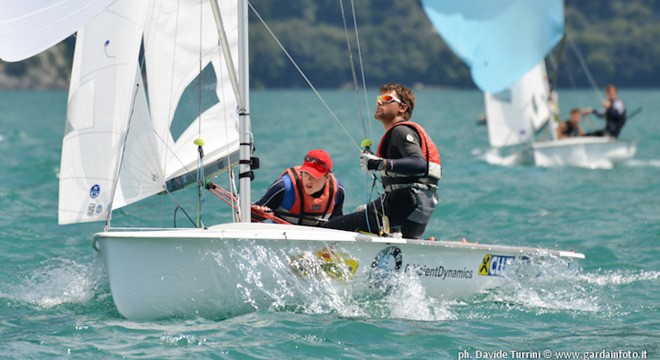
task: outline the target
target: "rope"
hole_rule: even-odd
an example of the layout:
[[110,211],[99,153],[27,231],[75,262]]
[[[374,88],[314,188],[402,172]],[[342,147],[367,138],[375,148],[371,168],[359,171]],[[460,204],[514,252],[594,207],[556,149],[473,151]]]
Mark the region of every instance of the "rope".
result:
[[[350,42],[343,3],[343,0],[340,0],[341,13],[345,31],[350,63],[358,106],[364,134],[365,138],[371,138],[372,130],[371,122],[369,122],[369,132],[367,132],[359,92],[359,87],[353,59],[353,53]],[[367,226],[369,232],[373,232],[369,221],[368,206],[376,189],[376,185],[379,178],[373,174],[365,176],[365,218]],[[355,9],[353,0],[351,0],[351,7],[353,18],[353,23],[354,27],[362,79],[362,84],[365,97],[365,104],[367,109],[370,113],[367,97],[366,82],[364,74],[364,70],[358,31]],[[376,221],[378,222],[379,232],[383,232],[385,228],[384,224],[378,216],[377,211],[374,207]],[[363,141],[364,151],[370,152],[369,145],[364,146],[366,139]],[[369,191],[369,187],[368,183],[370,176],[373,180]],[[384,215],[384,207],[382,211]]]
[[[217,197],[221,200],[228,204],[233,209],[238,209],[238,199],[235,195],[211,181],[207,181],[206,188]],[[252,222],[262,222],[265,220],[270,220],[276,223],[281,224],[291,224],[291,223],[277,216],[271,212],[266,212],[255,207],[255,205],[251,205],[251,212],[254,217],[252,218]]]
[[[357,24],[356,15],[354,4],[354,0],[351,0],[351,6],[352,10],[354,27],[355,31],[356,42],[361,75],[362,79],[363,90],[365,98],[365,104],[368,114],[371,114],[367,93],[365,74],[363,63],[363,58],[362,56]],[[372,137],[373,132],[372,123],[374,122],[368,121],[369,127],[368,138]]]

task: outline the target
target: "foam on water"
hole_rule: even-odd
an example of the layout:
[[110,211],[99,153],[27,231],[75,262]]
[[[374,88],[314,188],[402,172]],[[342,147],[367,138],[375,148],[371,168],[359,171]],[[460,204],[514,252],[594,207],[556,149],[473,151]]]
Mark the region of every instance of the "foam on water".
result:
[[454,314],[450,309],[450,303],[445,302],[428,296],[421,282],[420,277],[413,272],[407,273],[399,273],[392,277],[389,285],[390,289],[383,298],[372,302],[369,306],[372,308],[381,309],[381,317],[423,321],[450,320],[455,318]]
[[[281,256],[273,256],[272,250],[261,246],[250,245],[234,251],[228,256],[240,271],[243,281],[236,286],[244,301],[257,310],[264,309],[271,311],[290,311],[307,314],[336,314],[342,317],[355,318],[395,318],[426,321],[450,319],[454,317],[447,305],[428,296],[418,277],[411,274],[398,274],[387,279],[387,291],[372,288],[368,282],[349,279],[349,271],[344,264],[330,272],[323,270],[323,261],[313,252],[302,250],[295,252],[302,254],[290,262],[281,260],[292,258],[282,250]],[[217,262],[221,264],[221,259],[228,260],[226,255],[214,254]],[[341,253],[341,249],[334,249]]]
[[477,156],[486,162],[492,165],[507,166],[511,166],[520,165],[523,161],[520,154],[515,153],[508,155],[504,155],[500,153],[496,148],[490,148],[484,151],[480,150],[476,151],[472,149],[472,154]]
[[0,293],[1,297],[33,305],[43,309],[48,309],[60,305],[70,303],[78,304],[85,303],[94,298],[96,290],[103,279],[103,271],[97,262],[89,264],[79,264],[72,260],[63,258],[53,258],[42,263],[23,281],[18,284],[7,293]]
[[589,286],[585,286],[581,281],[580,269],[572,262],[564,259],[550,256],[544,256],[538,261],[533,259],[525,263],[515,263],[507,269],[504,275],[509,281],[489,294],[489,300],[513,304],[518,307],[532,309],[537,313],[570,311],[591,312],[598,312],[602,310],[602,305],[600,301],[600,291]]
[[579,280],[588,284],[596,285],[602,287],[608,287],[632,284],[638,282],[655,281],[660,280],[660,271],[648,271],[635,272],[619,270],[615,271],[610,271],[600,274],[582,274],[579,276]]
[[626,166],[633,167],[647,167],[660,168],[660,159],[644,159],[646,160],[638,159],[631,159],[622,163]]
[[563,259],[555,258],[546,258],[543,262],[532,266],[521,273],[522,267],[516,268],[512,267],[510,272],[506,274],[510,281],[488,294],[485,301],[494,301],[509,304],[514,308],[530,310],[536,313],[587,312],[607,317],[621,315],[622,311],[620,304],[613,303],[611,297],[611,289],[640,282],[657,282],[660,278],[660,272],[654,271],[624,271],[620,270],[604,272],[588,273],[572,266]]

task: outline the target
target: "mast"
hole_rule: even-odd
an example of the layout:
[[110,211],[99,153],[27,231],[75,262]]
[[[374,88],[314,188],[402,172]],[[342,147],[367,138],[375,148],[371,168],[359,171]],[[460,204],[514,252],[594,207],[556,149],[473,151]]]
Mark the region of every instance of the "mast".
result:
[[249,111],[249,71],[248,26],[248,4],[246,0],[237,0],[238,30],[238,80],[234,66],[217,0],[210,0],[218,32],[218,40],[223,53],[238,106],[239,118],[239,171],[240,201],[239,206],[241,222],[251,222],[251,181],[253,176],[252,169],[252,141]]
[[251,189],[252,173],[251,169],[252,147],[252,141],[249,108],[249,54],[248,31],[248,2],[245,0],[238,0],[238,27],[239,35],[238,39],[239,57],[239,77],[240,95],[243,100],[243,107],[239,109],[239,137],[240,141],[239,156],[239,165],[240,205],[241,222],[251,222]]

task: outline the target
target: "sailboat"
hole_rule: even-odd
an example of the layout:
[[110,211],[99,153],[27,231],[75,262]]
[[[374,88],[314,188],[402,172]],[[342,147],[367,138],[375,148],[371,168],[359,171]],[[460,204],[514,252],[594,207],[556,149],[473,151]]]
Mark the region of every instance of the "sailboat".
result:
[[[496,1],[478,0],[464,3],[423,0],[424,10],[436,29],[454,53],[470,67],[474,82],[483,91],[488,129],[488,140],[493,151],[488,153],[489,161],[501,164],[532,164],[542,167],[562,166],[566,165],[593,168],[610,168],[617,163],[633,157],[636,151],[634,142],[608,137],[578,137],[558,140],[556,133],[559,122],[558,94],[550,88],[544,59],[564,36],[564,15],[563,0],[532,2],[509,0]],[[547,129],[551,135],[541,138],[542,132]]]
[[[71,0],[55,2],[50,10],[69,21],[55,21],[49,42],[29,43],[30,49],[13,44],[0,46],[0,58],[18,60],[35,54],[76,31],[77,35],[61,161],[59,216],[60,224],[105,221],[105,228],[91,240],[106,269],[113,301],[121,315],[134,321],[178,317],[224,318],[303,300],[310,287],[331,294],[345,292],[354,296],[384,294],[411,283],[418,283],[430,298],[447,299],[467,297],[497,287],[526,268],[537,269],[552,261],[568,268],[585,256],[579,252],[449,241],[417,240],[312,227],[251,222],[250,182],[253,165],[249,103],[247,1],[158,0],[77,1],[80,6],[94,4],[96,13],[78,17],[71,15]],[[169,194],[189,184],[200,186],[214,172],[233,168],[238,163],[240,188],[236,220],[208,227],[198,220],[195,228],[118,228],[110,226],[112,211],[160,193]],[[176,131],[178,106],[189,87],[204,88],[210,78],[215,102],[201,106],[198,114],[184,122],[188,127]],[[28,25],[43,14],[40,9],[27,6],[3,16],[19,18]],[[17,30],[38,38],[42,29],[30,26]]]

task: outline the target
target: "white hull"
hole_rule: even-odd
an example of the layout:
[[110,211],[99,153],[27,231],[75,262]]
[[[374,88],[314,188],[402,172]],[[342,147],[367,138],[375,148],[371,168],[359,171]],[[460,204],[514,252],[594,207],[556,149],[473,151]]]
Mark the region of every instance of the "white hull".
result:
[[632,158],[636,151],[636,146],[632,141],[618,140],[608,137],[577,137],[573,138],[534,143],[532,147],[534,163],[538,166],[543,167],[566,166],[576,166],[590,168],[612,168],[616,163]]
[[299,226],[236,223],[220,225],[205,229],[177,229],[114,231],[95,234],[94,241],[106,265],[113,299],[120,313],[128,319],[147,320],[171,317],[192,317],[225,318],[269,307],[304,304],[310,289],[331,294],[348,291],[355,296],[384,293],[388,283],[395,278],[408,277],[407,281],[419,281],[428,296],[434,298],[462,298],[496,287],[504,281],[505,267],[525,263],[519,259],[565,258],[570,262],[585,257],[579,253],[504,246],[493,246],[455,242],[382,238],[349,232]]

